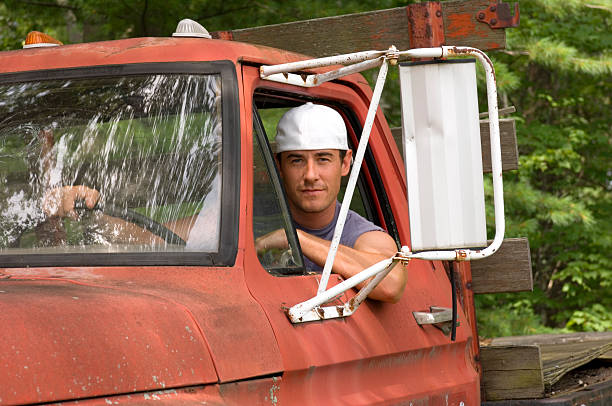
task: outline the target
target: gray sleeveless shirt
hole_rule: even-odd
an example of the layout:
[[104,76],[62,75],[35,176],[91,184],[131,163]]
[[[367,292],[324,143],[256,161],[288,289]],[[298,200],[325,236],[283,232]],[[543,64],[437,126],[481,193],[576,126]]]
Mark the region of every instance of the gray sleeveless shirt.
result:
[[[340,241],[340,244],[353,248],[356,241],[363,233],[374,231],[381,231],[386,232],[385,230],[359,215],[355,212],[349,209]],[[300,229],[310,234],[328,241],[332,240],[337,221],[339,216],[341,205],[337,200],[334,217],[330,223],[321,229],[310,229],[294,223],[297,229]],[[308,258],[304,257],[305,266],[307,271],[316,272],[322,272],[322,268],[311,261]]]

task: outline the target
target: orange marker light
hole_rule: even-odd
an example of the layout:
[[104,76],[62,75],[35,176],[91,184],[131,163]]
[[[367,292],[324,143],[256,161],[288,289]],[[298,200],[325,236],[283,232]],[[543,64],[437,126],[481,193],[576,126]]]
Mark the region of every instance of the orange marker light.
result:
[[36,31],[32,31],[27,35],[23,49],[30,48],[45,47],[49,47],[63,45],[63,43],[47,34],[40,32]]

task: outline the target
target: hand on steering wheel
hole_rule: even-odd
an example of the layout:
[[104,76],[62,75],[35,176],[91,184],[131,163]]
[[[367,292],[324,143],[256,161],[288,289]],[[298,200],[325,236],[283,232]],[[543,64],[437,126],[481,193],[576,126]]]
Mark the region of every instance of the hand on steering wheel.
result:
[[98,210],[112,217],[119,218],[148,231],[161,238],[168,243],[179,245],[186,245],[186,241],[164,225],[159,223],[152,219],[128,208],[119,208],[111,204],[99,204],[100,194],[97,190],[81,185],[77,186],[67,186],[55,188],[46,193],[43,199],[43,210],[48,217],[69,217],[75,220],[79,218],[76,209]]
[[43,198],[42,208],[45,214],[49,217],[69,217],[73,219],[78,219],[78,215],[75,210],[78,201],[84,201],[86,208],[90,209],[94,209],[100,197],[100,193],[96,190],[82,185],[77,186],[66,186],[54,188],[47,192]]

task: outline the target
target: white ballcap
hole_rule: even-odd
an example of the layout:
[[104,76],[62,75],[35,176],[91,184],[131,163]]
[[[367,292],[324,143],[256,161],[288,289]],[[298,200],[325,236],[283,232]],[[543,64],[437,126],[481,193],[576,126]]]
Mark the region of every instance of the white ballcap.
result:
[[282,117],[277,125],[276,148],[277,153],[296,150],[310,150],[331,149],[348,150],[347,135],[347,131],[343,119],[339,113],[330,107],[314,104],[310,102],[287,111]]

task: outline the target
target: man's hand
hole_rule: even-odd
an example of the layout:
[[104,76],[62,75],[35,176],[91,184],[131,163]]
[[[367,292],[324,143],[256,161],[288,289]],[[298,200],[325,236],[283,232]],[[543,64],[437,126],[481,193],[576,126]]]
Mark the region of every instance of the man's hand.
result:
[[264,235],[256,239],[255,243],[256,249],[258,253],[271,249],[280,249],[284,250],[289,248],[288,241],[284,229],[279,229]]
[[47,192],[43,198],[42,208],[46,215],[50,217],[69,217],[75,219],[79,218],[75,210],[75,203],[79,200],[84,200],[86,207],[93,210],[99,199],[100,193],[96,190],[81,185],[79,186],[66,186],[54,188]]

